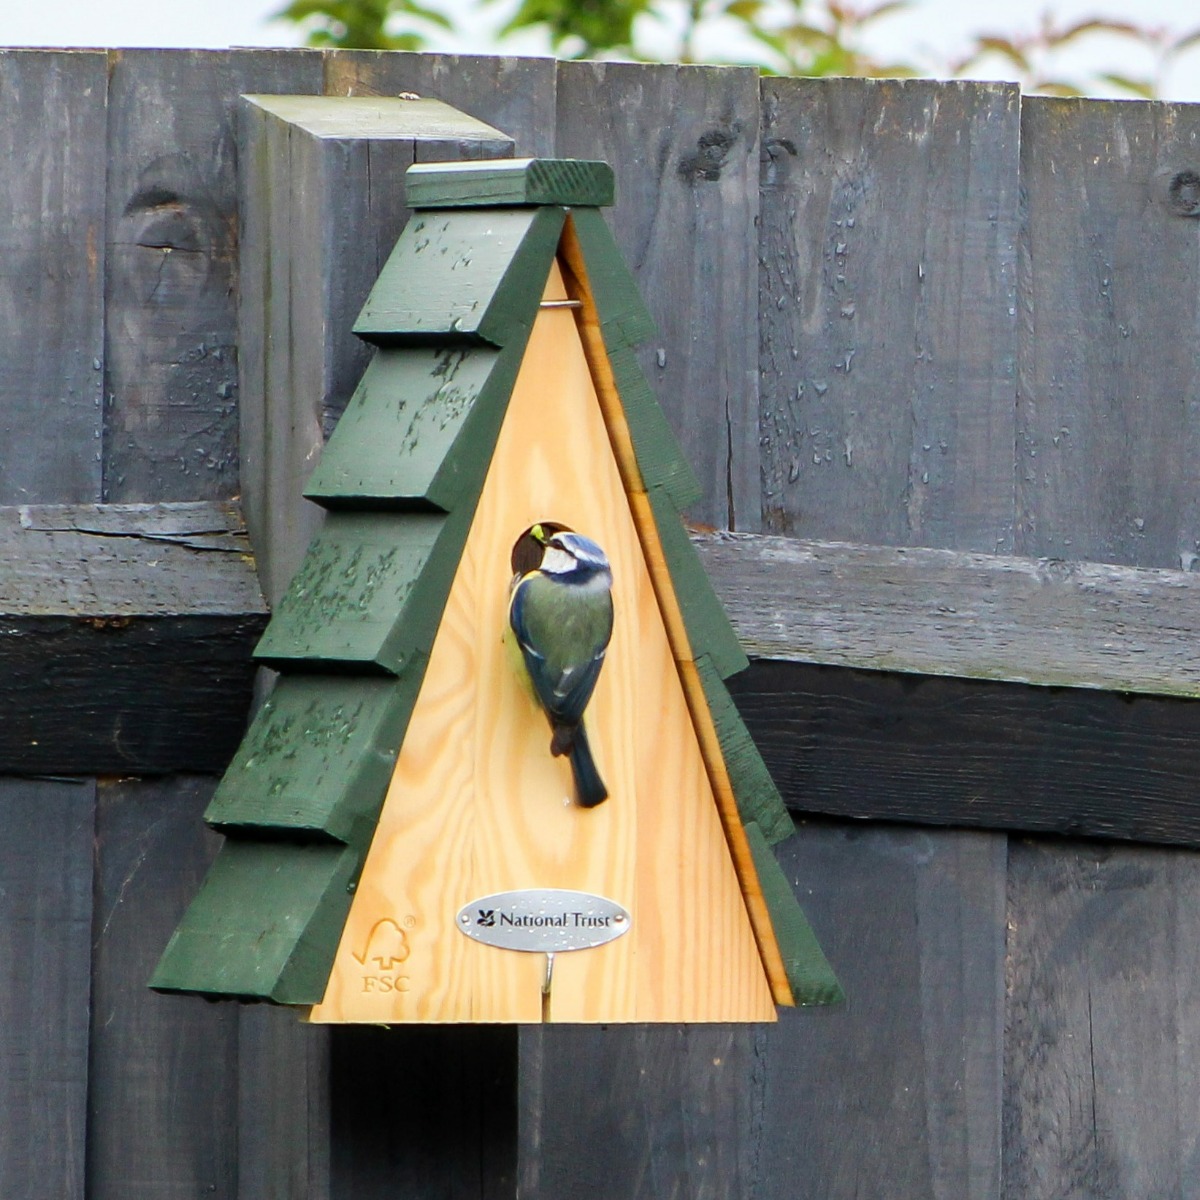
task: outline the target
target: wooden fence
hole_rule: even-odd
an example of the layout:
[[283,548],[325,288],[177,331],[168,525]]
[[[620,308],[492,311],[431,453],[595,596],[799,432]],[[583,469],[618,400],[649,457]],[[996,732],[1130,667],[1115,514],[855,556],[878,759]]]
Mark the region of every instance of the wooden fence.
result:
[[[1188,576],[1200,548],[1200,106],[1030,99],[1005,84],[762,79],[752,70],[340,52],[0,52],[0,533],[0,772],[0,1195],[33,1199],[524,1197],[554,1198],[1175,1197],[1200,1191],[1200,1006],[1200,842]],[[791,541],[706,542],[707,561],[732,605],[751,561],[789,559],[761,576],[737,618],[757,657],[737,691],[800,826],[780,855],[850,998],[837,1010],[785,1012],[775,1027],[311,1030],[285,1011],[152,995],[144,983],[216,846],[199,817],[251,701],[247,656],[265,609],[246,579],[238,514],[238,96],[247,93],[390,95],[431,94],[505,131],[521,153],[607,158],[620,180],[613,224],[660,328],[643,361],[705,489],[695,521]],[[917,616],[839,626],[839,649],[798,650],[806,613],[845,594],[795,584],[799,561],[869,566],[884,594],[919,599]],[[1012,666],[981,670],[970,633],[1013,613],[955,610],[967,565],[979,605],[1002,573],[1043,581],[1066,596],[1011,618]],[[381,228],[404,213],[380,188]],[[331,411],[347,381],[328,378]]]

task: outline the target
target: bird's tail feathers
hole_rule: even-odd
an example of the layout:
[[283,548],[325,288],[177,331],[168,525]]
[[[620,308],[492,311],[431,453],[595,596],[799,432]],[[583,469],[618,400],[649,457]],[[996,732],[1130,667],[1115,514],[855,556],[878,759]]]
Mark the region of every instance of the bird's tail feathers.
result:
[[608,799],[608,792],[595,764],[584,728],[581,723],[575,727],[555,726],[551,746],[552,753],[556,755],[568,754],[575,783],[577,803],[584,808],[593,808]]

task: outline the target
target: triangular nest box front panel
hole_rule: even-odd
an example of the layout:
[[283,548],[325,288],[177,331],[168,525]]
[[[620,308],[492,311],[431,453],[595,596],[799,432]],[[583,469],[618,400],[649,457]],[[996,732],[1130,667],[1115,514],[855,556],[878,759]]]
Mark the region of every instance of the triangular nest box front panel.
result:
[[[527,888],[564,888],[611,898],[633,915],[628,933],[600,947],[557,955],[545,1017],[557,1021],[721,1021],[774,1019],[774,1007],[648,570],[571,308],[549,306],[569,300],[556,264],[525,354],[340,946],[324,1002],[312,1012],[316,1021],[537,1021],[543,1019],[541,954],[500,950],[463,936],[456,926],[458,911],[478,897]],[[607,552],[613,571],[614,634],[587,715],[589,738],[611,798],[592,810],[575,804],[569,762],[549,755],[549,727],[510,648],[507,611],[513,543],[538,522],[556,522],[593,537]]]
[[[379,348],[305,492],[330,510],[256,652],[281,675],[205,814],[228,841],[163,956],[153,987],[307,1006],[320,1022],[689,1021],[773,1020],[776,1003],[828,1003],[841,993],[770,849],[793,825],[722,681],[747,663],[678,516],[698,489],[632,351],[653,326],[596,205],[611,200],[612,173],[604,164],[531,160],[494,164],[420,164],[408,172],[414,213],[355,327]],[[550,725],[535,699],[507,620],[514,545],[532,525],[565,526],[598,541],[612,563],[613,634],[584,722],[610,798],[590,809],[576,803],[568,759],[550,754]],[[616,910],[619,935],[582,950],[504,949],[463,933],[462,921],[493,919],[473,902],[542,888],[589,895]]]

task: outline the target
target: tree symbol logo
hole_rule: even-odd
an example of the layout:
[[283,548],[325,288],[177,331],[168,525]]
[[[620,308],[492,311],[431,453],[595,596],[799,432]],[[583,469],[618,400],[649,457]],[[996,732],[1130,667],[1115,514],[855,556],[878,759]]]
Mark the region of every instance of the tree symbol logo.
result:
[[381,971],[390,971],[408,958],[411,952],[406,934],[397,922],[389,918],[383,918],[375,923],[370,932],[366,946],[361,954],[352,950],[352,956],[361,965],[365,965],[369,959],[376,964]]
[[489,909],[479,909],[478,912],[477,924],[483,927],[494,927],[496,922],[495,915],[495,910]]

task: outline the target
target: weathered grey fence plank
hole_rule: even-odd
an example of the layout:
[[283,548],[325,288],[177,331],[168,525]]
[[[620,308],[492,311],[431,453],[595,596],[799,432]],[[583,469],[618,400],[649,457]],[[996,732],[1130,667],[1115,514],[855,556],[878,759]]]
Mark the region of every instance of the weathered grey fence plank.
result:
[[698,534],[692,538],[744,648],[751,657],[939,675],[1166,695],[1200,697],[1200,576],[1189,573],[928,549],[879,547],[750,535]]
[[0,764],[7,771],[78,774],[223,769],[241,738],[254,674],[249,655],[268,619],[239,513],[233,505],[182,503],[161,505],[53,505],[0,508],[0,619]]
[[84,1193],[84,1141],[88,1080],[88,1036],[95,788],[91,783],[1,779],[0,788],[0,958],[0,1195],[38,1200],[82,1200]]
[[237,161],[234,123],[239,94],[250,92],[319,93],[323,59],[318,51],[113,51],[109,97],[108,164],[108,249],[106,285],[104,499],[115,501],[222,499],[237,494],[237,237]]
[[[333,50],[326,53],[324,92],[329,95],[362,96],[394,96],[406,92],[440,100],[494,127],[515,140],[518,156],[549,157],[555,153],[555,111],[556,65],[552,59],[462,55]],[[434,160],[422,154],[423,161]],[[446,157],[464,157],[461,153]]]
[[263,1004],[241,1006],[238,1016],[238,1200],[330,1200],[329,1029],[304,1023],[300,1012]]
[[242,296],[239,314],[242,395],[240,408],[242,491],[265,594],[273,602],[279,600],[321,522],[321,509],[302,498],[303,489],[325,442],[369,363],[373,350],[352,334],[353,323],[406,221],[403,174],[422,151],[444,158],[512,156],[512,141],[491,128],[440,103],[393,98],[251,97],[244,101],[239,132]]
[[1200,1191],[1200,1134],[1193,1116],[1200,1107],[1200,1082],[1195,1063],[1200,1017],[1195,999],[1200,980],[1200,859],[1194,853],[1013,841],[1010,860],[1009,905],[1009,995],[1005,1065],[1004,1197],[1027,1200],[1080,1196],[1122,1200],[1154,1196],[1191,1196]]
[[513,1200],[516,1163],[516,1028],[479,1026],[410,1026],[393,1028],[339,1027],[332,1031],[331,1075],[333,1196],[338,1200],[391,1200],[395,1197],[470,1197],[479,1200]]
[[758,661],[728,685],[788,805],[795,810],[877,820],[1073,834],[1200,846],[1200,812],[1195,783],[1200,774],[1195,701],[1077,689],[1060,689]]
[[764,503],[768,528],[775,532],[858,542],[992,551],[1013,549],[1013,409],[1016,344],[1015,293],[1019,95],[1015,85],[921,81],[764,79],[761,265],[759,296]]
[[0,228],[0,448],[0,504],[99,500],[101,481],[100,445],[103,349],[104,203],[107,61],[104,53],[82,52],[0,51]]
[[215,784],[211,779],[176,777],[149,782],[132,780],[100,786],[96,842],[97,872],[88,1138],[88,1200],[161,1200],[165,1197],[236,1196],[237,1183],[237,1008],[232,1005],[210,1005],[192,997],[156,995],[146,984],[186,905],[195,894],[218,843],[200,819]]
[[768,1027],[762,1063],[765,1087],[757,1197],[773,1200],[837,1200],[868,1196],[927,1197],[933,1200],[993,1200],[999,1194],[1003,1033],[1005,838],[999,835],[933,833],[835,825],[802,825],[796,837],[779,846],[780,858],[845,989],[848,1001],[835,1008],[782,1012],[779,1026]]
[[748,69],[564,62],[559,67],[556,154],[565,157],[605,159],[617,175],[617,205],[607,216],[658,327],[657,337],[640,349],[640,360],[703,488],[703,497],[690,511],[696,519],[720,527],[757,530],[761,520],[757,403],[758,368],[754,313],[757,288],[756,241],[759,105],[757,72]]
[[578,1200],[652,1200],[673,1195],[696,1200],[730,1200],[753,1195],[762,1069],[756,1048],[757,1026],[719,1026],[563,1027],[521,1029],[519,1196],[572,1197]]
[[1021,237],[1020,298],[1021,313],[1017,475],[1021,553],[1159,567],[1190,568],[1200,552],[1200,372],[1195,351],[1200,310],[1200,208],[1194,197],[1200,185],[1200,106],[1063,100],[1029,97],[1022,106],[1021,185],[1027,202]]

